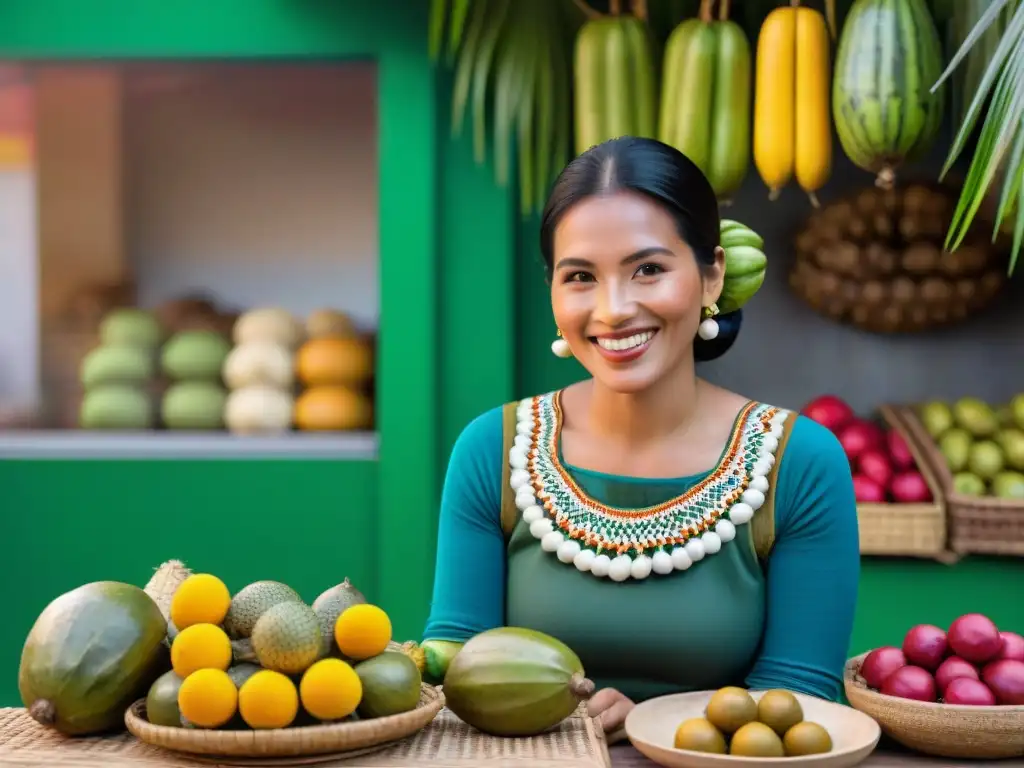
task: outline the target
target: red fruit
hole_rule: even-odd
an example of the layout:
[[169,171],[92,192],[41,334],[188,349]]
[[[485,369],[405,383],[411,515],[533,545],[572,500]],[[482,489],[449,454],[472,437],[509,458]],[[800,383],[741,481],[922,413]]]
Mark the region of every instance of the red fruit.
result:
[[880,449],[884,443],[884,434],[881,428],[872,422],[857,419],[849,423],[838,431],[837,436],[849,460],[854,461],[867,450],[874,449]]
[[802,414],[824,426],[834,433],[854,419],[854,413],[851,407],[838,397],[831,395],[822,395],[804,406]]
[[899,472],[894,476],[890,485],[890,490],[894,499],[898,503],[924,503],[932,500],[932,494],[923,476],[915,470]]
[[956,656],[951,656],[941,663],[935,673],[936,684],[940,692],[944,691],[951,681],[962,678],[970,678],[976,680],[980,680],[980,676],[976,667],[968,662]]
[[1024,705],[1024,662],[1008,659],[1002,659],[988,664],[983,668],[981,677],[984,682],[992,691],[999,705]]
[[907,662],[902,649],[891,646],[885,646],[873,650],[867,655],[861,665],[860,674],[864,679],[868,686],[876,690],[880,689],[887,678],[897,670],[905,666]]
[[886,445],[888,452],[893,464],[899,469],[904,470],[910,470],[915,468],[916,464],[913,456],[903,437],[899,433],[894,430],[889,430],[886,435]]
[[912,627],[907,633],[903,641],[902,650],[909,664],[918,666],[930,671],[935,671],[945,657],[948,649],[947,637],[945,632],[937,626],[923,624]]
[[961,677],[951,681],[948,687],[943,691],[943,699],[944,703],[952,705],[981,706],[995,706],[997,700],[991,689],[979,680],[967,677]]
[[883,451],[876,449],[869,449],[861,453],[857,460],[859,474],[872,480],[884,488],[888,488],[895,473],[888,457]]
[[995,658],[1002,649],[1002,639],[995,624],[983,614],[973,613],[961,616],[951,624],[947,634],[949,646],[955,655],[975,664],[983,664]]
[[1010,632],[1001,632],[1002,646],[1000,651],[997,655],[997,659],[1011,659],[1020,661],[1024,661],[1024,637],[1016,633]]
[[873,480],[861,475],[854,475],[853,480],[854,492],[856,501],[860,503],[885,503],[887,499],[885,488]]
[[888,676],[881,688],[881,693],[891,696],[919,701],[934,702],[937,694],[935,680],[927,670],[914,666],[904,666]]

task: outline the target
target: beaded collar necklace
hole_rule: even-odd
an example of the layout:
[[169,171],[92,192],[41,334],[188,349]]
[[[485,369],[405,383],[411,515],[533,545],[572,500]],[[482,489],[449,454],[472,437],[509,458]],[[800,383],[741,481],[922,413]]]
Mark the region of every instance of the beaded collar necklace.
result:
[[543,550],[593,576],[618,582],[686,570],[703,558],[717,553],[737,536],[737,527],[748,523],[765,500],[771,470],[788,411],[752,401],[742,408],[720,463],[704,479],[679,496],[657,505],[634,510],[607,506],[588,496],[577,484],[559,458],[559,442],[563,417],[559,391],[522,400],[517,407],[516,437],[509,451],[510,483],[519,511]]

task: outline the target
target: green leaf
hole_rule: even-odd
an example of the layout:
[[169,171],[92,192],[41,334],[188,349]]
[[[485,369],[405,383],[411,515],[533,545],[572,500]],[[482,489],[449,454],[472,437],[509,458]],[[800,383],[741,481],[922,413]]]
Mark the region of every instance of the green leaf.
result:
[[[1024,221],[1019,203],[1021,180],[1024,169],[1024,5],[1015,4],[1013,14],[986,69],[978,90],[957,135],[942,173],[946,173],[965,145],[967,138],[982,112],[982,107],[991,91],[978,140],[947,236],[947,249],[954,250],[961,244],[992,185],[999,175],[1003,174],[1002,192],[994,223],[997,232],[1015,204],[1017,209],[1009,266],[1012,274],[1024,237]],[[985,31],[986,21],[994,9],[1000,10],[1007,3],[996,0],[975,27],[962,48],[961,53]],[[951,68],[959,60],[955,56]]]

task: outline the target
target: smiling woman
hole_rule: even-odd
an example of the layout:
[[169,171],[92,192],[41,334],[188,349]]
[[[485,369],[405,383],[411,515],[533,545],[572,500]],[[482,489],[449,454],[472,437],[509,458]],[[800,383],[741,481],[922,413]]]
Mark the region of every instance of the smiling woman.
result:
[[442,499],[433,605],[423,644],[432,659],[451,658],[466,639],[501,625],[528,627],[557,637],[575,650],[600,689],[589,704],[608,730],[619,726],[635,701],[670,692],[711,689],[736,684],[757,688],[780,688],[836,699],[852,628],[859,570],[856,511],[848,462],[832,433],[799,416],[710,384],[696,376],[696,362],[725,354],[741,327],[733,266],[721,245],[735,222],[722,223],[712,187],[696,166],[676,150],[653,140],[624,137],[595,146],[572,161],[557,180],[542,219],[541,245],[551,288],[552,310],[564,344],[591,376],[562,390],[490,410],[468,425],[454,447]]

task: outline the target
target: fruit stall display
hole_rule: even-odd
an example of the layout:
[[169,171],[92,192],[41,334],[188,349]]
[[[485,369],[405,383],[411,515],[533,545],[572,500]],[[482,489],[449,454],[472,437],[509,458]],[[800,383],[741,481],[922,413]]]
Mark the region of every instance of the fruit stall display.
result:
[[[58,597],[43,610],[26,639],[19,670],[19,691],[31,718],[65,735],[87,735],[123,728],[126,707],[143,698],[148,723],[173,728],[264,730],[339,721],[349,718],[374,719],[412,711],[420,702],[425,653],[414,644],[394,645],[390,618],[384,610],[372,604],[346,579],[325,591],[309,606],[291,587],[276,581],[255,581],[233,595],[217,576],[190,572],[182,563],[173,560],[160,567],[145,589],[112,581],[89,583]],[[73,625],[90,631],[66,631]]]
[[1006,250],[991,242],[991,231],[979,226],[954,253],[945,252],[942,245],[956,205],[953,191],[934,184],[912,183],[888,189],[868,187],[841,198],[812,213],[795,239],[795,256],[787,279],[794,294],[823,316],[873,333],[921,332],[958,323],[987,308],[1006,286]]
[[921,445],[938,476],[948,503],[952,548],[959,553],[1024,555],[1024,394],[1018,394],[1005,403],[992,404],[973,397],[965,397],[953,402],[934,401],[900,409],[900,416],[907,426],[915,442]]
[[304,323],[285,310],[272,307],[256,308],[237,316],[218,314],[211,304],[174,302],[154,312],[129,306],[111,309],[99,322],[99,342],[82,360],[80,371],[82,394],[78,426],[88,430],[125,430],[228,431],[240,435],[277,434],[295,429],[303,431],[343,431],[373,428],[372,388],[373,356],[370,341],[356,331],[347,315],[330,309],[313,312]]
[[[255,732],[252,740],[231,740],[233,754],[242,756],[248,744],[259,744],[265,757],[279,734],[319,725],[342,726],[394,718],[424,707],[424,702],[445,702],[451,712],[482,733],[499,737],[540,735],[572,715],[595,690],[575,653],[557,639],[529,629],[503,627],[480,633],[450,653],[438,646],[393,642],[391,618],[346,579],[307,604],[294,589],[278,581],[255,581],[232,595],[222,580],[209,573],[194,573],[178,560],[162,564],[144,589],[110,580],[85,584],[57,597],[40,613],[25,641],[18,673],[19,692],[28,715],[40,725],[66,736],[98,735],[127,729],[146,742],[187,752],[200,751],[194,731],[209,733],[208,752],[226,744],[217,734],[244,731]],[[437,706],[418,725],[424,727],[441,707]],[[430,691],[443,680],[444,698]]]
[[[461,645],[439,641],[394,643],[389,615],[345,579],[308,604],[288,585],[275,581],[256,581],[233,593],[213,574],[194,572],[177,560],[159,567],[144,589],[115,581],[92,582],[59,596],[43,609],[27,636],[19,668],[19,690],[28,716],[41,726],[63,736],[99,735],[125,730],[146,743],[173,751],[211,754],[229,744],[234,756],[302,755],[317,751],[312,734],[303,742],[304,728],[337,734],[377,721],[382,726],[415,711],[430,710],[401,736],[427,728],[442,705],[471,728],[490,739],[538,737],[572,716],[596,691],[575,652],[555,637],[523,627],[500,627],[480,632]],[[960,616],[945,630],[927,623],[910,628],[899,647],[883,646],[847,662],[846,687],[851,704],[909,747],[931,754],[995,757],[1024,754],[1024,638],[976,612]],[[770,758],[804,757],[873,749],[879,736],[875,725],[846,706],[782,690],[752,691],[732,686],[706,692],[698,709],[681,705],[660,721],[658,741],[680,752]],[[959,717],[985,716],[988,724],[965,740],[963,727],[925,732],[897,714],[901,706],[924,703],[942,712],[953,706]],[[670,704],[675,695],[640,704],[626,721],[625,732],[643,752],[630,724],[646,707]],[[989,731],[1016,727],[1007,740],[990,739]],[[952,743],[945,753],[935,741]],[[401,738],[391,734],[374,745]]]
[[[978,612],[960,615],[945,629],[932,624],[919,624],[908,629],[901,644],[878,647],[847,664],[846,691],[852,705],[874,716],[887,734],[912,749],[943,757],[964,758],[999,758],[1024,756],[1024,638],[1019,633],[1000,628],[988,617]],[[932,706],[920,708],[916,702]]]
[[954,559],[947,549],[946,513],[941,487],[921,452],[892,408],[879,408],[879,419],[860,418],[845,401],[833,395],[823,395],[806,404],[800,412],[830,430],[839,441],[850,463],[857,505],[861,553],[871,555],[931,557],[942,562],[950,562]]

